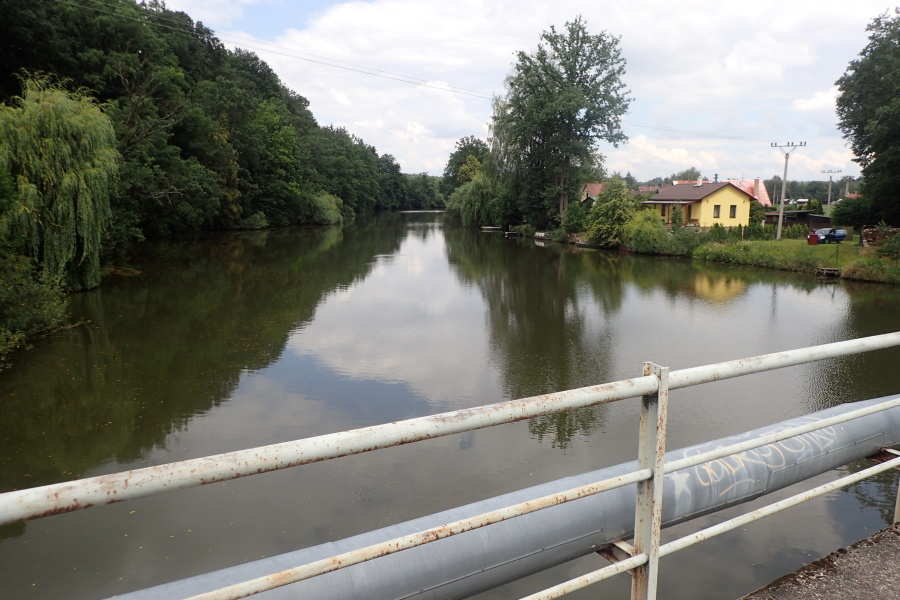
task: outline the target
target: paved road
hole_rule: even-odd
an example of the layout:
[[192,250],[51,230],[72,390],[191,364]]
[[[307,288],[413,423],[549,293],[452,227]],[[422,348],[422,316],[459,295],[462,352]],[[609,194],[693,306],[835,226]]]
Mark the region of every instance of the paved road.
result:
[[741,599],[748,600],[900,600],[900,523],[892,527],[884,530],[845,549],[841,549]]

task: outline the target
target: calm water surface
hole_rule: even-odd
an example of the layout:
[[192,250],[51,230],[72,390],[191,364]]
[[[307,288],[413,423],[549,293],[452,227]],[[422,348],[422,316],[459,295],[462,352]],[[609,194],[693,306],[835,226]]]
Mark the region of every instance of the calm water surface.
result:
[[[675,369],[900,330],[900,290],[887,286],[828,283],[786,273],[701,267],[686,261],[626,256],[504,238],[500,235],[443,228],[440,214],[389,215],[342,231],[270,231],[222,235],[194,241],[144,245],[130,271],[104,278],[102,289],[73,297],[73,316],[84,323],[23,354],[0,377],[0,492],[208,455],[640,375],[646,359]],[[636,458],[638,403],[631,401],[249,478],[0,528],[0,598],[101,598],[347,536],[549,480]],[[797,567],[886,526],[897,476],[886,475],[666,558],[662,564],[660,598],[736,598]],[[900,389],[900,350],[894,349],[672,392],[669,447],[675,448],[758,427],[840,403],[895,393]],[[604,565],[591,556],[480,596],[480,600],[515,598]],[[627,597],[628,579],[621,576],[572,597]],[[725,518],[721,513],[678,528],[681,534]]]

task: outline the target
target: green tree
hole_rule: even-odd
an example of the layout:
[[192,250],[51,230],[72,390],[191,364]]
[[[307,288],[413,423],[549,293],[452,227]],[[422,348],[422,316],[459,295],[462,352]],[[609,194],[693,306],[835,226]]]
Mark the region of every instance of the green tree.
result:
[[672,174],[669,178],[670,181],[696,181],[701,178],[701,172],[697,168],[693,166],[689,168],[679,172]]
[[111,216],[109,197],[118,172],[119,158],[113,126],[94,101],[83,92],[67,92],[44,77],[25,80],[23,96],[16,99],[16,106],[0,106],[0,163],[16,180],[16,197],[9,216],[13,244],[32,256],[50,276],[63,276],[68,289],[78,290],[96,287],[100,282],[99,257],[102,236]]
[[599,157],[596,151],[600,140],[616,145],[626,139],[621,130],[621,118],[629,106],[628,92],[622,80],[626,63],[620,55],[619,39],[605,32],[595,35],[589,33],[585,23],[580,16],[565,25],[565,31],[559,33],[552,27],[541,35],[542,42],[534,53],[519,52],[513,71],[506,80],[507,96],[495,103],[492,128],[494,148],[501,148],[497,162],[500,167],[514,171],[521,210],[527,219],[537,226],[545,226],[563,218],[569,198],[574,197],[585,173],[596,168]]
[[814,198],[810,200],[805,209],[809,211],[813,214],[819,215],[823,214],[823,208],[822,204],[820,200]]
[[761,224],[765,221],[766,208],[756,199],[751,199],[750,208],[749,224],[755,225],[757,226]]
[[685,221],[685,216],[683,208],[680,204],[673,205],[671,216],[671,223],[673,231],[677,231],[679,229],[684,225]]
[[893,15],[885,13],[868,25],[869,42],[857,58],[850,63],[846,71],[837,82],[839,93],[836,104],[840,128],[856,156],[854,160],[862,166],[863,181],[862,192],[879,218],[895,225],[900,224],[900,202],[896,193],[900,186],[900,9],[895,9]]
[[615,247],[623,243],[625,227],[634,216],[638,208],[637,202],[632,198],[623,181],[619,179],[614,179],[608,182],[603,192],[599,195],[592,208],[589,217],[590,223],[587,234],[589,242],[608,247]]
[[449,157],[443,173],[442,192],[448,197],[457,187],[472,179],[459,180],[460,170],[466,165],[469,156],[473,156],[481,165],[485,162],[489,154],[489,147],[484,141],[473,136],[467,136],[457,140],[454,152]]

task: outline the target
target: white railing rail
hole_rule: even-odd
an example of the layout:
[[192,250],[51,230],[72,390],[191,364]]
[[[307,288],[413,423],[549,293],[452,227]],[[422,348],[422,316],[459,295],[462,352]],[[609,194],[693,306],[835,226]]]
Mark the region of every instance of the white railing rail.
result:
[[158,466],[0,494],[0,525],[217,482],[513,422],[543,415],[637,397],[642,397],[640,444],[637,471],[445,525],[195,596],[192,600],[218,600],[242,598],[453,535],[637,482],[634,546],[618,542],[623,561],[528,597],[532,600],[556,598],[621,572],[633,570],[632,599],[655,599],[658,558],[764,516],[899,465],[900,457],[660,546],[662,481],[665,474],[900,405],[900,398],[824,420],[664,464],[668,391],[700,384],[822,360],[900,345],[900,332],[892,333],[675,371],[645,362],[643,377],[364,428]]

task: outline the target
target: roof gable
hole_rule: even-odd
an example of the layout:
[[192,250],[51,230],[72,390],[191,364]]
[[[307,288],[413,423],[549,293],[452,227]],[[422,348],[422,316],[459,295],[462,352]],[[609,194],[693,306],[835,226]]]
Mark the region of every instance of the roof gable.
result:
[[661,190],[660,193],[653,197],[650,202],[659,200],[680,201],[700,201],[707,197],[724,188],[729,187],[733,188],[749,198],[753,196],[748,192],[729,182],[705,182],[701,185],[677,185]]

